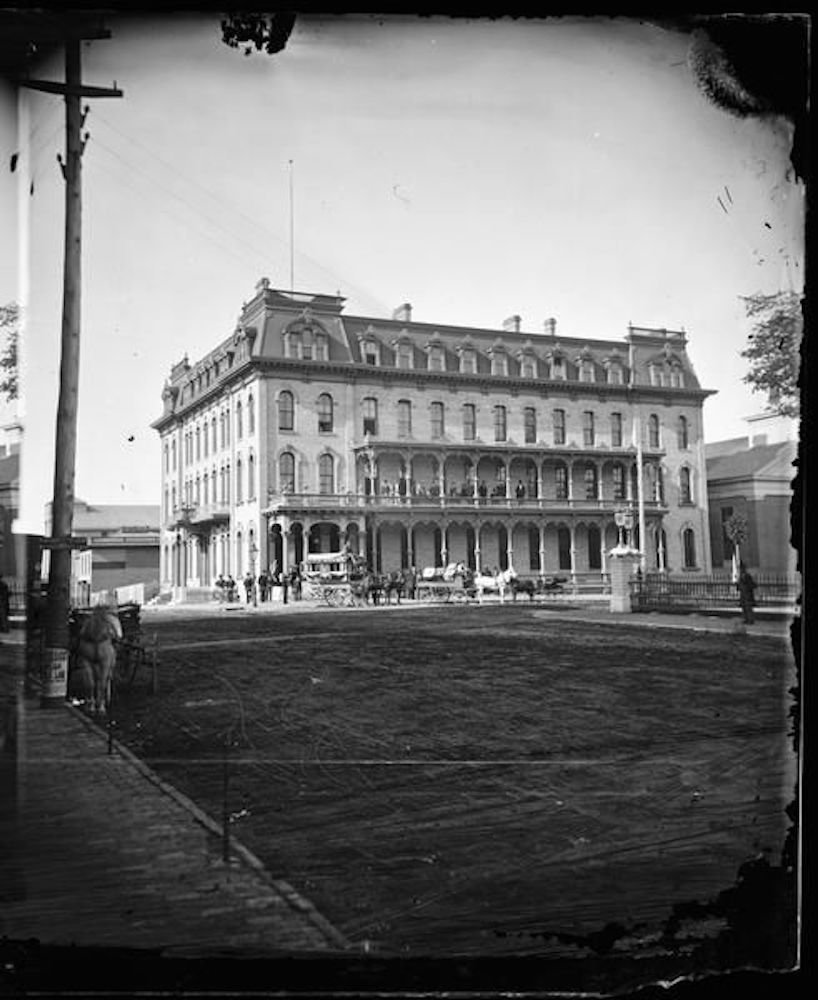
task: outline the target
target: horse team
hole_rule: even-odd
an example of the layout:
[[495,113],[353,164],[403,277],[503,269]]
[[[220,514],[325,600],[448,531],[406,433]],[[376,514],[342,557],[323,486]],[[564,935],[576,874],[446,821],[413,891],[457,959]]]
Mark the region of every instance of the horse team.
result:
[[476,573],[462,563],[453,563],[444,568],[430,568],[419,574],[414,568],[393,571],[379,574],[366,569],[350,578],[349,584],[353,602],[359,604],[391,604],[393,595],[399,605],[402,598],[416,599],[419,589],[426,583],[459,581],[466,596],[481,602],[486,594],[497,594],[503,602],[508,591],[515,602],[518,594],[527,595],[531,603],[540,594],[559,592],[567,581],[565,577],[548,577],[535,580],[520,578],[512,568],[494,573]]

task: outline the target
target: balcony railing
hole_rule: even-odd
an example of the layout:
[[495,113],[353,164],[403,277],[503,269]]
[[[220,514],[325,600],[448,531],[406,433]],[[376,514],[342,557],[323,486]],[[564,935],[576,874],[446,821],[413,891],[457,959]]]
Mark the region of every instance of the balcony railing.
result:
[[[302,509],[349,508],[386,511],[399,509],[408,510],[481,510],[531,512],[547,510],[613,510],[628,502],[623,499],[611,496],[589,498],[576,496],[571,498],[537,497],[522,498],[501,496],[446,496],[426,494],[398,495],[384,495],[359,493],[323,494],[301,492],[297,493],[269,493],[269,507],[276,510],[297,508]],[[663,501],[645,500],[646,510],[663,510],[667,507]]]

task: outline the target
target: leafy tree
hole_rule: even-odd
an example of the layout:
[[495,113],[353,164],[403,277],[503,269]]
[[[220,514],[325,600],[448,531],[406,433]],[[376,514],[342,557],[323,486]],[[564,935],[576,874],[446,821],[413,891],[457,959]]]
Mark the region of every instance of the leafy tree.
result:
[[742,512],[736,511],[724,524],[724,530],[725,534],[731,543],[733,550],[730,555],[735,555],[736,565],[740,562],[741,558],[740,553],[741,546],[745,544],[749,538],[749,524],[746,516]]
[[244,56],[250,55],[254,48],[259,51],[265,50],[269,55],[279,52],[285,48],[295,22],[295,12],[276,12],[271,14],[251,13],[229,14],[221,22],[223,42],[233,48],[243,47]]
[[778,413],[790,417],[797,417],[799,412],[799,400],[798,381],[800,348],[803,330],[803,318],[800,298],[795,292],[788,291],[767,295],[759,293],[742,298],[748,318],[754,321],[753,331],[749,335],[749,345],[740,355],[751,363],[744,380],[753,390],[766,393],[770,404]]
[[17,399],[19,390],[18,375],[19,312],[19,308],[16,303],[11,303],[0,307],[0,329],[5,344],[0,355],[0,396],[4,396],[9,401]]

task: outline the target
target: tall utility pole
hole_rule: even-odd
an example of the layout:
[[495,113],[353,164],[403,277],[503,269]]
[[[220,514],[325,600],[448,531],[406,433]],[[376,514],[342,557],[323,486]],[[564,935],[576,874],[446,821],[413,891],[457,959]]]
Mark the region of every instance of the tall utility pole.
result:
[[81,135],[88,108],[81,112],[81,98],[123,96],[119,89],[83,86],[81,76],[81,44],[84,39],[110,38],[110,32],[104,29],[87,29],[68,23],[64,29],[66,83],[30,80],[20,81],[23,86],[64,96],[66,107],[66,159],[58,158],[65,182],[65,237],[60,379],[55,444],[55,462],[46,631],[44,704],[65,698],[67,691],[72,533],[73,517],[81,319],[81,159],[88,135]]

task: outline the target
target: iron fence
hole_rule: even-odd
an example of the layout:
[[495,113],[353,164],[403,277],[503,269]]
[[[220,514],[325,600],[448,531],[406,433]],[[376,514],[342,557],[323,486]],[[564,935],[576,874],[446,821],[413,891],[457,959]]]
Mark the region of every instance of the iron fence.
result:
[[[657,572],[635,577],[630,583],[633,608],[639,611],[692,611],[739,607],[739,596],[736,584],[729,575],[704,575],[692,577]],[[755,606],[794,609],[801,590],[800,580],[798,576],[757,572],[752,574],[756,583]]]

